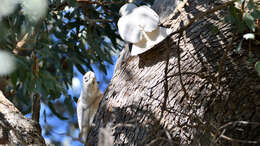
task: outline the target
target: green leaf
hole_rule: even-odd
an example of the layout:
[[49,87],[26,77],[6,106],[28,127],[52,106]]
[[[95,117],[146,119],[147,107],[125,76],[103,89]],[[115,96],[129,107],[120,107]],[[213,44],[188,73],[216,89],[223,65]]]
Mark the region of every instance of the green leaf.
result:
[[53,104],[49,101],[48,100],[48,105],[51,110],[53,113],[55,115],[62,120],[68,120],[68,118],[67,117],[63,117],[62,115],[57,112]]
[[230,23],[234,23],[235,19],[232,15],[228,14],[225,18],[225,22]]
[[75,65],[78,70],[79,70],[81,74],[85,74],[86,72],[84,68],[79,64],[77,64]]
[[43,98],[47,98],[49,93],[47,90],[47,88],[44,84],[44,78],[42,81],[42,78],[38,78],[37,82],[36,87],[38,91],[37,92],[39,91],[41,94]]
[[260,45],[260,41],[259,40],[255,40],[255,44],[258,45]]
[[10,75],[11,81],[14,87],[15,88],[16,88],[17,78],[17,73],[15,72]]
[[73,0],[66,0],[67,4],[68,2],[70,6],[75,6],[73,7],[77,6],[77,1]]
[[239,44],[236,49],[237,52],[241,52],[240,51],[242,47],[243,40],[242,38]]
[[19,56],[16,56],[16,60],[19,67],[20,68],[24,70],[30,70],[30,65],[27,59],[24,58]]
[[245,13],[244,18],[245,21],[248,27],[254,32],[255,32],[254,18],[253,16],[248,13]]
[[248,5],[248,9],[250,10],[254,9],[254,4],[253,0],[249,0]]
[[233,6],[230,6],[228,10],[229,10],[229,14],[225,17],[225,21],[228,23],[230,23],[235,26],[235,30],[240,33],[243,33],[247,28],[247,27],[245,23],[241,18],[241,14],[242,15],[240,10]]
[[260,76],[260,61],[257,61],[255,65],[255,67],[257,71],[259,76]]
[[255,9],[251,14],[255,19],[260,19],[260,11]]
[[248,54],[249,57],[248,60],[250,63],[254,63],[255,62],[255,58],[254,60],[252,53],[250,54],[249,52],[249,56]]
[[105,65],[102,63],[100,63],[98,67],[99,69],[105,73],[106,76],[107,74],[107,73]]

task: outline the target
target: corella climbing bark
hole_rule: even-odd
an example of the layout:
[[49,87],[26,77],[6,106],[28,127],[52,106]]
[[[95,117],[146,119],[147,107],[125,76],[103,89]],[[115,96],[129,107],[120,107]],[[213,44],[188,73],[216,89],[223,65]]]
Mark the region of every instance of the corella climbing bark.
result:
[[85,144],[86,138],[87,140],[88,133],[92,125],[93,120],[96,112],[98,108],[100,100],[102,95],[98,87],[98,83],[97,85],[95,74],[93,72],[89,71],[83,77],[82,87],[80,96],[77,103],[77,111],[78,121],[80,132],[80,139],[81,137],[83,141]]

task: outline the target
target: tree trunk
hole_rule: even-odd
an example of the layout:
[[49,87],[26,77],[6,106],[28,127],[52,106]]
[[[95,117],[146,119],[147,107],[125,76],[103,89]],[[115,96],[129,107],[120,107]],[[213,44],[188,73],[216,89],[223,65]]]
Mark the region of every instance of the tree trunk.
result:
[[[95,125],[89,134],[88,141],[89,145],[96,145],[98,129],[112,122],[116,145],[200,145],[204,146],[215,145],[257,145],[260,139],[260,127],[259,123],[260,119],[260,79],[254,68],[254,64],[249,62],[248,53],[248,49],[244,46],[239,54],[234,51],[241,37],[231,33],[231,26],[224,22],[224,17],[228,12],[224,9],[215,12],[199,19],[193,23],[179,36],[178,33],[165,40],[149,51],[141,55],[133,57],[129,56],[128,48],[123,49],[117,62],[113,77],[104,95],[95,118]],[[198,0],[194,1],[189,1],[189,5],[181,9],[182,11],[171,15],[165,24],[169,24],[173,27],[174,31],[178,30],[190,22],[192,18],[208,10],[221,5],[207,0]],[[212,31],[217,27],[219,31]]]
[[7,99],[6,99],[1,91],[0,92],[0,145],[5,145],[16,146],[20,145],[25,146],[45,146],[45,142],[42,136],[41,135],[41,129],[40,124],[36,122],[23,116],[21,112]]

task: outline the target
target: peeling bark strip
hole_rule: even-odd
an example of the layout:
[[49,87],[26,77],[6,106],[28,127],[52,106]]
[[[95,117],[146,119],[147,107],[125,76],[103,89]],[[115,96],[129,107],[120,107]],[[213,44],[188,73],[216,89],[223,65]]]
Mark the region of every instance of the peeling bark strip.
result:
[[[217,145],[259,145],[260,134],[260,127],[258,122],[260,121],[260,92],[259,94],[260,79],[255,70],[253,63],[248,62],[248,50],[244,45],[240,55],[233,51],[236,47],[240,36],[231,33],[231,27],[224,23],[223,19],[227,12],[223,9],[201,18],[193,22],[181,35],[177,34],[159,44],[151,50],[146,53],[136,57],[130,57],[128,50],[124,49],[120,55],[113,77],[104,95],[95,118],[95,123],[96,127],[90,132],[88,142],[91,145],[96,145],[98,140],[97,135],[99,128],[104,127],[109,123],[113,123],[115,140],[115,145],[135,145],[139,146],[148,145],[200,145],[204,146]],[[217,7],[222,4],[206,0],[190,0],[181,13],[175,15],[164,23],[171,25],[174,30],[178,30],[183,26],[189,23],[191,19],[210,9]],[[217,33],[212,31],[212,26],[216,26],[219,30]],[[256,56],[255,60],[260,60],[259,55]]]
[[36,122],[23,116],[21,112],[7,99],[6,99],[3,94],[1,90],[0,93],[0,144],[7,144],[12,146],[16,146],[20,145],[25,146],[45,146],[45,142],[42,136],[41,135],[41,129],[40,125]]

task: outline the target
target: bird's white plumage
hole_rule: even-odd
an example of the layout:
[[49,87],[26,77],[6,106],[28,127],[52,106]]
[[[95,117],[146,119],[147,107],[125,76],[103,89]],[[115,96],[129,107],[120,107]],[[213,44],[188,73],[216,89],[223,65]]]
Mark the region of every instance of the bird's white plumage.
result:
[[123,39],[128,42],[132,43],[136,43],[140,41],[141,41],[143,32],[141,31],[150,32],[151,32],[158,28],[159,22],[159,16],[150,8],[146,6],[137,7],[133,4],[125,4],[120,10],[120,14],[122,14],[122,16],[119,20],[118,23],[119,33],[122,38]]
[[[83,109],[84,105],[82,105],[82,102],[78,101],[77,106],[77,111],[78,123],[80,131],[81,131],[82,127],[82,117],[84,117],[83,113],[84,115]],[[79,98],[78,100],[80,100]]]
[[155,30],[152,32],[146,32],[146,34],[148,37],[149,38],[145,38],[145,37],[140,41],[139,42],[134,44],[132,48],[131,55],[133,56],[144,53],[145,52],[156,45],[157,44],[159,43],[167,37],[172,31],[173,30],[162,27],[159,27],[159,28]]
[[147,6],[143,6],[137,7],[133,4],[129,3],[121,7],[120,12],[120,14],[123,16],[119,19],[118,23],[119,33],[122,39],[126,41],[126,42],[133,43],[133,47],[131,53],[132,56],[137,55],[145,52],[166,38],[171,32],[171,30],[159,26],[159,22],[160,23],[158,14],[153,10]]
[[136,23],[133,21],[129,21],[129,18],[127,17],[121,17],[118,22],[119,33],[122,39],[126,41],[131,43],[135,43],[139,42],[142,38],[142,32],[141,32],[139,27],[137,27]]
[[95,114],[98,108],[99,103],[101,99],[102,94],[100,92],[98,88],[98,85],[96,81],[95,74],[92,72],[87,72],[83,77],[82,88],[80,96],[77,103],[77,111],[78,121],[80,132],[80,137],[83,139],[84,143],[86,139],[89,131],[93,122]]
[[142,6],[135,8],[130,15],[132,15],[132,22],[133,20],[135,21],[137,26],[141,27],[145,32],[151,32],[158,28],[159,23],[159,17],[156,12],[151,9],[150,7],[145,6]]

